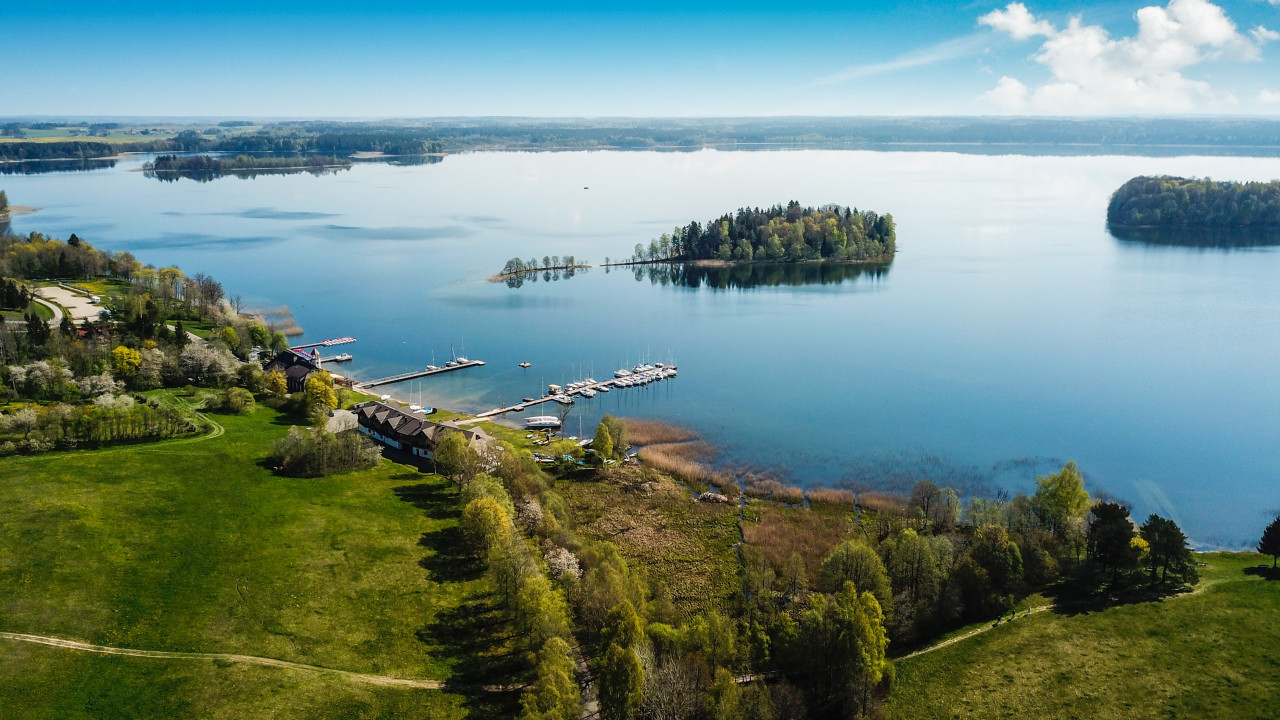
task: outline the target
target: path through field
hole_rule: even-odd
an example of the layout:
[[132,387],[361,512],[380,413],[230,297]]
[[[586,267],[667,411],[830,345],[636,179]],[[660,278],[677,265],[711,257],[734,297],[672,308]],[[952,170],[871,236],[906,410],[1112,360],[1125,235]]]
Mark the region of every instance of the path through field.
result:
[[474,686],[462,685],[435,680],[420,680],[365,674],[256,656],[225,653],[207,653],[160,651],[103,646],[55,637],[5,632],[0,632],[0,639],[37,644],[93,653],[160,659],[226,661],[322,673],[339,676],[353,681],[383,686],[434,690],[447,689],[469,689],[487,692],[509,692],[519,690],[522,686],[508,685],[484,685]]

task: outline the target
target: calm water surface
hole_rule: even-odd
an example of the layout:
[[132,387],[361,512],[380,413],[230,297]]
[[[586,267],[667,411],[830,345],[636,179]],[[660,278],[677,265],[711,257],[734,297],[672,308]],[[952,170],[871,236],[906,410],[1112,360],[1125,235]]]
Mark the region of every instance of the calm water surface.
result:
[[[42,211],[14,219],[14,230],[79,235],[100,247],[131,251],[142,261],[209,273],[259,307],[289,306],[311,340],[350,334],[359,338],[348,373],[367,379],[445,361],[453,349],[489,365],[391,388],[396,397],[476,412],[538,393],[545,383],[606,376],[641,359],[678,362],[679,379],[578,401],[567,427],[589,433],[603,412],[668,419],[694,427],[736,462],[783,470],[793,482],[903,484],[921,476],[970,489],[999,486],[1031,491],[1034,477],[1074,458],[1086,472],[1090,487],[1175,519],[1201,544],[1253,540],[1280,503],[1280,385],[1280,256],[1272,245],[1202,248],[1113,239],[1103,223],[1109,193],[1133,175],[1163,173],[1258,181],[1280,177],[1277,159],[1206,157],[1051,157],[835,151],[705,152],[479,153],[412,168],[365,163],[340,173],[161,183],[136,172],[142,157],[90,172],[4,177],[10,200]],[[874,272],[761,271],[690,279],[597,268],[569,279],[512,287],[485,281],[509,258],[571,254],[598,264],[693,218],[701,221],[744,205],[763,206],[792,199],[808,204],[842,203],[895,215],[900,253],[889,268]]]

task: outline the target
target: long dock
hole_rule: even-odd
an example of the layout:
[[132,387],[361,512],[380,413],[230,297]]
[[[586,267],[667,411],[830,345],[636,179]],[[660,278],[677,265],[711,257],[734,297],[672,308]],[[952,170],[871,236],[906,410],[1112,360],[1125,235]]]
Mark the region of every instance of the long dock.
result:
[[409,372],[368,381],[359,382],[356,384],[367,388],[389,384],[453,371],[471,367],[483,366],[486,362],[479,360],[467,360],[469,361],[452,366],[445,366],[434,369],[427,369]]
[[[543,403],[556,401],[557,394],[547,394],[540,398],[510,406],[498,408],[477,414],[472,420],[464,421],[460,424],[478,421],[510,412],[518,412]],[[568,390],[558,394],[573,397],[581,396],[582,391],[589,389],[597,391],[603,387],[620,390],[627,388],[621,383],[627,378],[612,378],[606,380]],[[673,365],[667,365],[662,368],[651,371],[659,374],[653,381],[669,379],[676,376],[677,367]]]
[[306,349],[316,347],[330,347],[357,342],[354,337],[346,336],[348,337],[329,339],[317,342],[290,346],[292,350]]

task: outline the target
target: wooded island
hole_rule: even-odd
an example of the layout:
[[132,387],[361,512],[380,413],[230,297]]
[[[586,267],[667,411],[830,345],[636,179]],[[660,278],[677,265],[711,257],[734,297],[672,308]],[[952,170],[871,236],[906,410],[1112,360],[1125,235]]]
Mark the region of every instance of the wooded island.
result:
[[1210,179],[1191,179],[1169,176],[1139,176],[1128,181],[1113,194],[1108,207],[1107,220],[1112,225],[1130,227],[1280,227],[1280,181],[1262,182],[1248,182],[1214,181]]
[[647,248],[637,243],[631,262],[652,262],[712,260],[728,262],[791,262],[825,260],[841,262],[890,261],[896,250],[895,226],[891,215],[828,204],[820,208],[804,207],[794,200],[785,206],[777,205],[767,209],[743,208],[702,225],[695,221],[651,241]]
[[248,155],[222,156],[199,155],[189,156],[161,155],[153,161],[144,164],[143,169],[148,174],[195,177],[206,176],[217,176],[229,173],[251,171],[319,170],[336,167],[351,167],[351,161],[332,156],[314,155],[303,157],[249,156]]

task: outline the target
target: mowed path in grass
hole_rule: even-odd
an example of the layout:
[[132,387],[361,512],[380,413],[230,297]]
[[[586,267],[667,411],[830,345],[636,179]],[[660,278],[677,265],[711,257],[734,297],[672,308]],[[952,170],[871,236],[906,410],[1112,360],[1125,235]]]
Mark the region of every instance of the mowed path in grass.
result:
[[1012,717],[1065,718],[1273,718],[1280,682],[1280,583],[1243,573],[1263,558],[1251,553],[1212,553],[1199,557],[1209,563],[1197,593],[1073,614],[1050,609],[899,662],[889,708],[912,719]]
[[[365,675],[481,685],[494,666],[476,659],[502,655],[505,630],[480,569],[467,558],[460,532],[454,489],[443,479],[385,461],[374,470],[317,479],[278,478],[260,464],[273,442],[288,431],[288,420],[263,407],[250,416],[213,416],[226,433],[205,439],[0,460],[0,631],[69,639],[95,645],[187,653],[221,653],[268,658]],[[107,676],[119,687],[134,685],[143,696],[154,678],[172,677],[184,690],[142,716],[165,716],[175,702],[202,704],[221,683],[194,679],[219,672],[302,688],[323,688],[336,703],[352,681],[337,675],[289,680],[305,670],[236,667],[231,663],[91,656],[81,651],[0,642],[0,707],[28,707],[30,717],[67,717],[65,712],[43,714],[29,702],[37,687],[99,687]],[[366,688],[345,692],[444,695],[423,690]],[[420,699],[422,709],[455,702]],[[114,715],[110,702],[97,715]],[[125,666],[142,674],[123,678]]]

